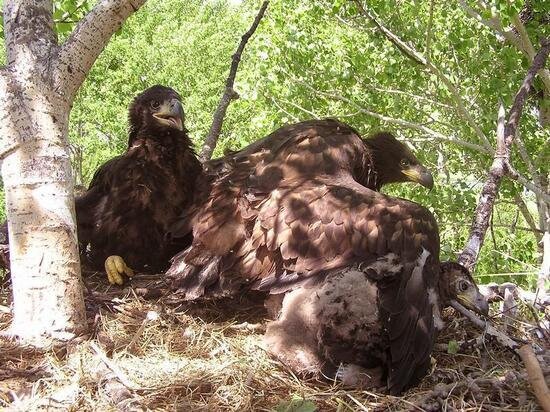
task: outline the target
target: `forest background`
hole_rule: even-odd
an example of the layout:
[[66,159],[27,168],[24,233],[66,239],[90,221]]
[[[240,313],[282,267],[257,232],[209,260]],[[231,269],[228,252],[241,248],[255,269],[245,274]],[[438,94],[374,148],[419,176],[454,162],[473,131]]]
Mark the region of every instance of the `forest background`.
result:
[[[380,129],[389,130],[410,143],[417,156],[434,174],[436,185],[432,192],[410,185],[388,186],[386,193],[411,199],[428,207],[435,214],[440,226],[443,259],[455,258],[465,244],[481,187],[493,157],[499,100],[508,108],[530,64],[529,46],[538,49],[539,39],[550,35],[550,5],[547,0],[519,1],[368,1],[365,9],[353,1],[272,0],[265,16],[243,54],[234,88],[240,96],[229,107],[214,157],[228,150],[237,150],[266,135],[282,125],[311,118],[336,117],[352,125],[365,136]],[[186,124],[198,152],[212,123],[212,116],[224,88],[233,51],[260,7],[259,1],[150,0],[117,33],[96,62],[76,98],[70,117],[70,138],[75,185],[87,185],[96,169],[106,160],[124,151],[127,141],[127,107],[134,96],[154,83],[174,87],[183,96]],[[550,77],[538,76],[526,106],[512,155],[512,164],[521,176],[515,181],[504,179],[475,275],[483,282],[510,280],[533,289],[543,256],[543,233],[548,232],[550,141]],[[96,2],[87,0],[55,1],[56,30],[62,39]],[[0,218],[4,219],[2,190]],[[5,65],[4,46],[0,57]]]

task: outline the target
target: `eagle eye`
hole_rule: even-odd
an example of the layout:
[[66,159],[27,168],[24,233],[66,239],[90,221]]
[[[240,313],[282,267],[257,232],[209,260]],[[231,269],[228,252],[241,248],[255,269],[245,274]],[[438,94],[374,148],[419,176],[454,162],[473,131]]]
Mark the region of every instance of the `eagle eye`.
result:
[[408,159],[403,159],[400,161],[400,165],[403,167],[407,167],[411,164],[410,163]]
[[459,286],[459,288],[461,292],[466,292],[464,291],[468,290],[469,286],[468,282],[464,281],[460,281]]
[[160,106],[160,102],[155,100],[153,100],[150,104],[151,108],[155,110],[157,110]]

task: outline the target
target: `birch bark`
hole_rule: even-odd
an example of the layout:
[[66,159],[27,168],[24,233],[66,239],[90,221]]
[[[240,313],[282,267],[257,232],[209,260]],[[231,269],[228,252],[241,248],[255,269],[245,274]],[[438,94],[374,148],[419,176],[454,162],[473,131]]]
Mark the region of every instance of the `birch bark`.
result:
[[11,272],[13,291],[13,320],[10,333],[30,343],[41,345],[50,339],[67,339],[83,331],[86,325],[75,220],[73,189],[67,136],[69,113],[76,93],[93,63],[114,32],[118,30],[127,17],[139,8],[146,0],[101,0],[79,24],[64,45],[58,45],[52,15],[52,0],[5,0],[3,11],[7,58],[7,66],[0,70],[0,153],[1,171],[6,193],[6,210],[8,221]]

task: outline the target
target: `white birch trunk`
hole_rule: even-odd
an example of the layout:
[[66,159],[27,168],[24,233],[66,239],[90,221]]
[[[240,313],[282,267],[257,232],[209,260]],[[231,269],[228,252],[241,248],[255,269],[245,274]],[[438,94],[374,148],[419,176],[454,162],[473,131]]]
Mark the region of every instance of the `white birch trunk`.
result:
[[28,342],[40,345],[46,343],[43,338],[67,339],[86,329],[86,323],[75,222],[73,185],[67,139],[69,114],[75,94],[95,60],[114,32],[118,30],[128,16],[143,4],[146,0],[101,0],[96,6],[79,24],[72,35],[63,46],[58,46],[53,27],[52,0],[6,0],[4,6],[4,20],[8,65],[0,73],[0,155],[2,175],[5,186],[10,248],[10,260],[14,302],[11,333]]

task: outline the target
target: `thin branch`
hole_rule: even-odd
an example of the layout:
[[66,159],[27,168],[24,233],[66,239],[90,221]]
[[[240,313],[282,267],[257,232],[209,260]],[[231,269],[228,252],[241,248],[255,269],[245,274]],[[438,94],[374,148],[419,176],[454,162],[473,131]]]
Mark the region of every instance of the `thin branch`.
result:
[[398,119],[377,113],[366,109],[357,103],[350,99],[335,93],[324,92],[317,90],[306,84],[301,83],[306,87],[320,95],[336,100],[339,100],[352,106],[362,113],[386,122],[408,128],[420,131],[439,141],[445,141],[465,147],[481,153],[490,154],[490,152],[485,148],[479,145],[475,144],[453,137],[444,135],[426,126],[401,119]]
[[516,135],[514,142],[517,148],[523,161],[526,165],[532,178],[536,185],[542,187],[542,184],[540,176],[536,169],[536,168],[526,148],[519,132]]
[[550,203],[550,195],[548,192],[544,191],[544,189],[538,186],[522,175],[518,173],[517,177],[517,181],[523,185],[523,186],[531,191],[541,198],[541,199],[547,203]]
[[143,5],[146,0],[101,0],[79,23],[70,36],[60,49],[55,65],[54,84],[56,88],[61,88],[65,84],[69,86],[68,100],[71,101],[98,56],[104,48],[112,35],[120,28],[126,19]]
[[472,8],[468,4],[465,0],[459,0],[460,6],[466,14],[475,19],[482,24],[487,27],[494,31],[504,39],[508,40],[515,46],[519,49],[521,48],[517,39],[513,34],[511,30],[506,31],[503,27],[499,19],[495,16],[493,16],[489,19],[483,19],[479,12]]
[[[509,29],[504,29],[500,18],[493,11],[489,9],[487,5],[481,4],[480,7],[485,11],[491,13],[491,19],[483,19],[479,12],[470,7],[465,0],[459,0],[460,6],[468,15],[487,27],[493,30],[499,35],[505,39],[527,57],[531,65],[536,53],[523,23],[517,14],[511,18],[519,36],[515,34],[513,30]],[[544,84],[547,92],[550,92],[550,70],[543,68],[538,72]]]
[[313,112],[301,106],[296,103],[290,101],[284,100],[280,100],[282,101],[286,104],[287,104],[307,114],[313,118],[316,119],[320,119],[318,118],[322,117]]
[[426,37],[426,49],[425,53],[427,61],[429,62],[430,60],[430,50],[432,33],[433,23],[433,12],[435,0],[431,0],[430,2],[429,15],[427,32]]
[[130,381],[124,373],[115,363],[108,359],[108,358],[101,348],[94,342],[91,342],[90,345],[91,348],[105,365],[111,370],[123,385],[129,389],[134,390],[138,388],[134,383]]
[[390,89],[378,87],[374,85],[370,84],[361,83],[361,85],[365,87],[382,93],[395,94],[402,95],[410,97],[415,100],[419,101],[423,101],[428,103],[442,107],[448,109],[453,110],[455,108],[445,103],[439,102],[424,96],[418,95],[405,91],[397,89]]
[[273,97],[267,97],[279,110],[291,118],[293,122],[298,122],[299,120],[299,118],[294,115],[286,110],[280,105],[277,102]]
[[[536,53],[535,49],[529,37],[525,27],[523,23],[517,14],[512,17],[512,21],[519,34],[520,42],[521,46],[525,53],[528,57],[529,63],[532,63],[535,57]],[[546,90],[547,94],[550,94],[550,71],[544,68],[544,64],[538,71]]]
[[[515,203],[524,218],[530,229],[534,233],[538,243],[542,241],[542,236],[544,232],[538,228],[533,217],[528,209],[528,208],[520,194],[516,193],[514,196]],[[520,229],[522,228],[517,228]]]
[[487,322],[481,319],[473,313],[467,309],[458,302],[454,300],[451,300],[450,305],[451,306],[464,316],[468,318],[475,326],[482,330],[488,335],[494,337],[500,344],[509,349],[515,352],[519,348],[520,344],[505,334],[496,329],[496,328]]
[[220,134],[224,118],[228,107],[232,100],[237,99],[238,95],[233,88],[234,83],[237,72],[238,66],[241,60],[241,56],[248,41],[257,28],[268,6],[269,2],[266,0],[263,3],[250,29],[242,36],[241,41],[235,53],[232,58],[232,62],[229,74],[226,83],[225,90],[220,100],[217,108],[214,114],[212,124],[201,151],[200,157],[203,162],[210,159],[215,148]]
[[391,43],[392,43],[403,53],[410,59],[418,64],[424,66],[427,64],[427,60],[419,53],[403,41],[396,35],[384,26],[373,13],[369,10],[365,8],[360,0],[355,0],[355,2],[358,6],[362,14],[369,18]]
[[550,40],[546,39],[542,43],[542,47],[535,58],[519,90],[516,95],[508,116],[508,121],[504,121],[505,112],[501,102],[499,113],[497,131],[497,146],[494,158],[486,180],[482,189],[474,217],[469,237],[464,248],[457,260],[472,272],[476,264],[485,236],[493,210],[494,204],[502,178],[506,175],[516,174],[510,164],[510,148],[514,140],[525,101],[536,74],[545,63],[550,51]]

